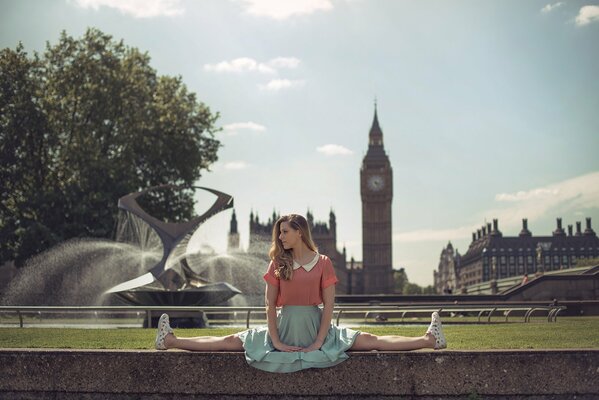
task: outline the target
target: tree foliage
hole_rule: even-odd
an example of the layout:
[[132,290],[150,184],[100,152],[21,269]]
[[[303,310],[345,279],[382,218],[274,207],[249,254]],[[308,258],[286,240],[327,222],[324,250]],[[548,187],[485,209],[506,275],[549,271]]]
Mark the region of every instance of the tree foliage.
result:
[[400,294],[408,295],[415,294],[436,294],[435,288],[431,285],[425,286],[427,287],[422,287],[415,283],[409,282],[407,274],[404,268],[400,268],[399,270],[393,270],[394,283],[394,287],[395,293]]
[[[14,49],[0,50],[0,260],[15,259],[18,266],[27,258],[61,241],[74,237],[109,237],[114,229],[117,199],[124,194],[160,184],[192,185],[216,159],[220,143],[214,136],[218,113],[213,113],[186,88],[180,77],[160,76],[150,65],[150,56],[96,29],[89,29],[82,38],[76,39],[63,32],[55,45],[47,44],[44,54],[28,57],[21,43]],[[190,218],[193,214],[192,192],[187,191],[177,194],[161,191],[148,202],[149,212],[159,217],[174,220]]]

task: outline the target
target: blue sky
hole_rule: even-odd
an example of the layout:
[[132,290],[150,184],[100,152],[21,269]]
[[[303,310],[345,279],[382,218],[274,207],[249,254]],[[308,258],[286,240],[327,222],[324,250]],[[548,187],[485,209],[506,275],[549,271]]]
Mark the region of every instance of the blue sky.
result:
[[[79,38],[87,27],[95,27],[147,52],[159,74],[180,76],[199,99],[221,114],[219,161],[197,183],[234,195],[242,245],[247,246],[250,210],[256,211],[263,221],[275,211],[282,213],[312,211],[316,220],[327,220],[331,207],[337,215],[339,248],[345,244],[349,255],[361,260],[361,210],[359,170],[364,155],[376,97],[385,146],[394,171],[393,230],[394,268],[405,267],[411,281],[430,284],[443,246],[450,240],[464,254],[473,230],[497,217],[504,235],[516,235],[525,217],[533,234],[546,235],[554,229],[556,217],[562,217],[565,226],[592,216],[596,231],[599,223],[599,50],[599,1],[503,1],[231,0],[90,0],[14,1],[0,0],[0,46],[14,48],[20,40],[28,51],[43,50],[46,41],[56,42],[62,29]],[[224,252],[231,211],[223,212],[200,229],[195,241]],[[199,196],[199,209],[211,199]]]

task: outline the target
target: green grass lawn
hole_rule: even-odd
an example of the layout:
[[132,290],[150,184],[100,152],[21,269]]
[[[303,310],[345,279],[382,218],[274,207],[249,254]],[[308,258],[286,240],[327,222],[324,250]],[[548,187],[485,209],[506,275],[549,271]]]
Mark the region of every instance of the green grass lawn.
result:
[[[556,323],[549,323],[541,318],[535,319],[530,323],[501,323],[493,324],[445,325],[444,329],[448,342],[448,349],[480,350],[489,349],[554,349],[577,348],[599,348],[599,317],[560,317]],[[0,328],[0,348],[62,348],[85,349],[152,349],[156,330],[139,328],[125,329],[66,329],[44,328]],[[363,327],[357,326],[353,328],[379,335],[420,336],[424,330],[423,326],[406,325],[398,327],[373,326]],[[211,328],[207,329],[176,329],[175,333],[180,337],[203,336],[220,336],[238,332],[240,328]]]

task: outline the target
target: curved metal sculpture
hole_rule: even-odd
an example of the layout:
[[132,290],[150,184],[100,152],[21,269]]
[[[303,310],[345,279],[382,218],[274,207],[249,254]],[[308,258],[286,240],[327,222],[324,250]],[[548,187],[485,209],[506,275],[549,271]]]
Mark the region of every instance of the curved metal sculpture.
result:
[[208,305],[221,303],[241,292],[233,286],[225,282],[211,283],[198,275],[189,267],[185,255],[186,243],[199,225],[217,213],[233,207],[233,197],[216,190],[204,187],[190,187],[194,189],[202,189],[210,192],[217,196],[217,200],[205,213],[186,222],[176,223],[162,221],[148,214],[137,202],[137,198],[151,191],[167,189],[185,189],[185,187],[167,184],[153,187],[121,197],[118,202],[118,208],[136,216],[149,225],[158,234],[163,246],[163,254],[161,260],[144,275],[122,283],[110,289],[105,293],[113,293],[126,302],[139,305]]

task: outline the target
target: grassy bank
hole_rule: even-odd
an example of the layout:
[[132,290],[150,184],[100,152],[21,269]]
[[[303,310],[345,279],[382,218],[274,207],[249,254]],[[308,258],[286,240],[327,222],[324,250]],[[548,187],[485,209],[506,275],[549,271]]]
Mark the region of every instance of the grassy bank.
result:
[[[599,317],[561,317],[555,324],[544,321],[536,321],[529,323],[512,323],[469,325],[446,325],[444,329],[448,340],[449,349],[483,350],[488,349],[553,349],[576,348],[599,348]],[[0,348],[63,348],[86,349],[152,349],[155,330],[138,328],[128,329],[66,329],[44,328],[0,328]],[[354,327],[357,329],[379,335],[390,335],[417,336],[423,333],[422,326],[408,326],[397,327]],[[203,336],[221,336],[241,331],[237,328],[213,328],[209,329],[176,329],[175,333],[180,337]]]

